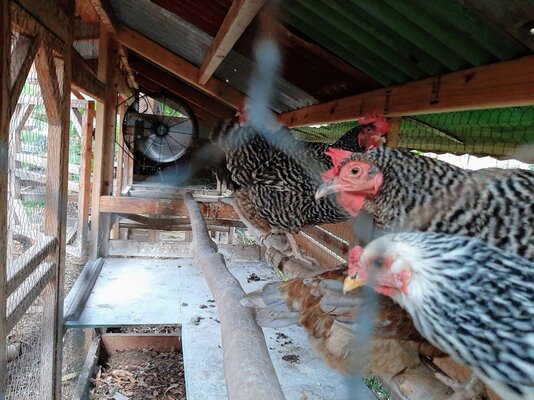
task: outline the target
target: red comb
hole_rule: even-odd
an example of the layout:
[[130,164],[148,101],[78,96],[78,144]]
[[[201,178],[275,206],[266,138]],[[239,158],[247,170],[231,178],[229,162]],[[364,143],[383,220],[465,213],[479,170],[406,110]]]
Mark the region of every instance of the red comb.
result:
[[334,148],[335,147],[330,147],[325,151],[325,155],[329,156],[331,159],[334,166],[335,167],[337,167],[341,161],[350,156],[354,153],[351,152],[346,150]]
[[322,181],[327,181],[334,178],[339,172],[339,163],[346,158],[352,155],[354,153],[342,149],[338,149],[333,147],[329,147],[324,153],[332,159],[333,167],[321,174]]
[[386,118],[381,115],[366,115],[357,122],[361,125],[367,125],[372,123],[375,127],[378,132],[378,133],[385,134],[389,132],[389,125],[386,119]]

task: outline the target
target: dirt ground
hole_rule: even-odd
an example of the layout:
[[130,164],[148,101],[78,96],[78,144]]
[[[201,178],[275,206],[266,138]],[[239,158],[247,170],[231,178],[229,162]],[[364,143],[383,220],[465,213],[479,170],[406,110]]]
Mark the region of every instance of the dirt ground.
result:
[[90,391],[89,399],[153,400],[186,400],[182,352],[159,352],[152,350],[143,349],[141,350],[131,350],[114,353],[108,359],[105,366],[99,365],[93,381],[96,386]]

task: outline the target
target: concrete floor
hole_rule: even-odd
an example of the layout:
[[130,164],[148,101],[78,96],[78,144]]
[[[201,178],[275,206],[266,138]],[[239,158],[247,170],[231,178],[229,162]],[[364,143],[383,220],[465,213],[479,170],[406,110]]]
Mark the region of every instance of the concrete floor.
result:
[[[98,327],[130,325],[182,325],[182,340],[187,396],[188,400],[227,400],[225,387],[222,349],[217,309],[204,279],[190,258],[171,260],[130,259],[107,259],[97,280],[85,307],[78,321],[71,321],[70,325]],[[327,367],[311,350],[305,331],[297,326],[277,329],[265,328],[264,332],[272,360],[287,400],[376,399],[360,379],[348,380]],[[249,292],[261,288],[267,281],[278,280],[266,263],[229,263],[228,268],[237,277],[245,291]],[[262,280],[248,282],[247,277],[254,272]],[[283,356],[289,356],[298,362],[284,360]]]

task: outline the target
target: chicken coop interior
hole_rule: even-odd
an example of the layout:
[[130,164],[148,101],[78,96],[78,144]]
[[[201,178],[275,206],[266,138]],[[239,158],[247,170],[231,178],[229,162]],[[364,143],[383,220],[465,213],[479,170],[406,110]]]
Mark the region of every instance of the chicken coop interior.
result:
[[[316,202],[319,173],[312,179],[297,172],[317,167],[305,157],[317,150],[331,164],[323,151],[350,133],[357,135],[352,152],[363,152],[374,146],[398,149],[472,169],[488,167],[534,170],[534,2],[527,0],[109,0],[1,0],[0,89],[0,399],[151,399],[174,400],[449,399],[457,389],[451,382],[469,381],[471,368],[444,353],[438,356],[419,345],[404,355],[373,338],[372,331],[363,329],[354,340],[364,366],[357,373],[344,366],[350,350],[335,347],[330,329],[323,338],[316,323],[297,318],[293,323],[263,327],[259,311],[244,304],[244,295],[289,279],[296,291],[313,284],[309,297],[321,290],[320,274],[349,262],[349,250],[374,232],[373,222],[343,213],[335,222],[282,193],[301,188],[308,202]],[[251,140],[242,159],[224,138],[245,131],[252,125],[264,135]],[[231,170],[231,178],[249,180],[260,199],[223,179],[224,168]],[[370,147],[366,129],[375,132],[382,120],[387,127]],[[486,387],[483,398],[507,400]],[[248,163],[264,157],[264,164],[251,169]],[[522,231],[532,245],[532,225]],[[276,214],[280,224],[269,222],[269,213]],[[263,204],[250,212],[252,201]]]

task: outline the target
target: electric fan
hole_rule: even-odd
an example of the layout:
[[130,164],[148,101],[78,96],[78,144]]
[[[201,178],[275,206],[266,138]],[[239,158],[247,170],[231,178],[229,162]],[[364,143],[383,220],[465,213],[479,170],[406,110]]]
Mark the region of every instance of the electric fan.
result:
[[177,99],[171,98],[164,94],[152,95],[143,94],[127,108],[123,121],[123,129],[124,141],[131,153],[137,156],[151,160],[157,165],[173,163],[182,157],[191,146],[198,133],[198,126],[193,113],[188,106]]

